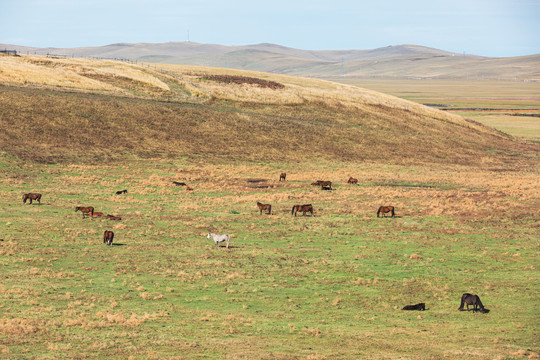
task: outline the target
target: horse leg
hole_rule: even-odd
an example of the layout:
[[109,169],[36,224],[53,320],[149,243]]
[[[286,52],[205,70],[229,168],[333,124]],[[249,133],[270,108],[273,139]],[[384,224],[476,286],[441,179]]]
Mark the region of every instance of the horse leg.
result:
[[226,240],[226,247],[228,250],[229,246],[229,240]]

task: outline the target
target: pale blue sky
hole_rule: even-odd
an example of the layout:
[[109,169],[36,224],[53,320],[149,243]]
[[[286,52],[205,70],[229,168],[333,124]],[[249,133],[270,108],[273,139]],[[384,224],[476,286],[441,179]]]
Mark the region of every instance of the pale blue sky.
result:
[[338,0],[330,1],[308,0],[271,0],[258,2],[254,0],[190,0],[0,0],[0,42],[34,47],[65,47],[98,46],[121,42],[149,42],[186,41],[189,29],[189,39],[194,42],[228,45],[243,45],[267,42],[303,49],[367,49],[400,44],[417,44],[460,53],[464,52],[487,56],[514,56],[540,53],[540,0],[402,0],[372,0],[366,1]]

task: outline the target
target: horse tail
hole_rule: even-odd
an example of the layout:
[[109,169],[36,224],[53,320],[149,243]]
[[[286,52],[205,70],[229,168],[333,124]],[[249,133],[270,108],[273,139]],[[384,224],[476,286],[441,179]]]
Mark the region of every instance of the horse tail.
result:
[[270,205],[269,204],[268,213],[271,214],[271,210],[272,206]]
[[27,194],[24,194],[23,197],[23,203],[26,203],[27,198]]
[[296,206],[293,206],[292,208],[291,215],[295,213],[294,212]]
[[377,216],[378,218],[381,211],[382,207],[379,207],[378,211],[377,212]]
[[392,212],[392,217],[395,217],[395,213],[394,209],[395,211],[394,207],[392,207],[392,211],[391,214]]
[[463,310],[465,303],[464,305],[464,300],[467,294],[463,294],[461,299],[460,308],[459,306],[458,310]]

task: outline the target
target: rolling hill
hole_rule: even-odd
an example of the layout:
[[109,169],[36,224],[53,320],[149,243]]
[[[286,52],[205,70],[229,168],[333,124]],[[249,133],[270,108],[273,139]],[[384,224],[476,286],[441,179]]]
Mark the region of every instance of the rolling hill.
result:
[[300,161],[310,159],[357,161],[464,163],[479,163],[494,153],[507,154],[527,148],[506,135],[458,116],[369,90],[320,80],[235,70],[173,65],[162,65],[162,72],[137,65],[111,61],[48,58],[37,56],[1,56],[0,61],[0,127],[5,130],[0,137],[2,150],[19,158],[45,162],[117,159],[128,157],[195,157],[199,156],[261,161]]
[[384,77],[449,78],[517,79],[540,80],[540,55],[504,58],[492,58],[470,55],[457,54],[437,49],[416,45],[400,45],[368,50],[303,50],[267,43],[242,46],[228,46],[187,42],[169,42],[156,44],[148,43],[121,43],[98,47],[76,48],[35,48],[4,44],[0,44],[0,48],[15,49],[22,53],[43,55],[52,54],[75,57],[126,58],[144,62],[208,66],[260,71],[298,76],[318,77],[322,78],[338,75],[348,77]]

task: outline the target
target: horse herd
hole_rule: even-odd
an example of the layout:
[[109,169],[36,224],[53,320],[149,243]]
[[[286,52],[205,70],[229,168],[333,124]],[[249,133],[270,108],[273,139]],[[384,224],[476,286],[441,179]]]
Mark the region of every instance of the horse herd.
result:
[[[484,307],[478,295],[474,295],[469,293],[463,293],[460,306],[457,310],[464,311],[464,306],[467,305],[467,311],[469,311],[469,305],[473,305],[473,312],[486,313],[490,311]],[[212,238],[217,249],[220,243],[224,242],[228,250],[231,237],[227,234],[223,234],[207,233],[207,239]],[[302,212],[304,217],[309,212],[312,217],[314,212],[312,204],[307,204],[303,205],[294,205],[290,213],[296,217],[298,212]],[[77,206],[75,212],[81,211],[83,217],[102,217],[104,213],[95,211],[94,207],[90,206],[87,207]],[[395,210],[393,206],[380,206],[377,211],[377,217],[386,217],[386,214],[391,214],[391,217],[395,217]],[[40,193],[28,193],[23,195],[23,201],[24,205],[29,199],[29,205],[34,200],[41,204],[40,200],[42,196]],[[104,230],[103,242],[107,245],[112,246],[114,236],[114,232],[109,230]],[[327,181],[318,180],[310,185],[321,186],[321,190],[332,190],[332,181]],[[422,311],[426,310],[425,303],[420,303],[413,305],[408,305],[402,308],[402,310],[417,310]],[[264,210],[270,216],[272,209],[272,205],[256,202],[261,215]],[[186,190],[194,190],[183,182],[172,181],[175,186],[186,186]],[[105,216],[110,220],[117,221],[121,220],[121,217],[109,214]],[[358,179],[350,177],[347,182],[349,184],[358,184]],[[279,181],[286,181],[287,173],[281,173],[279,177]],[[116,195],[127,194],[127,190],[116,191]]]

